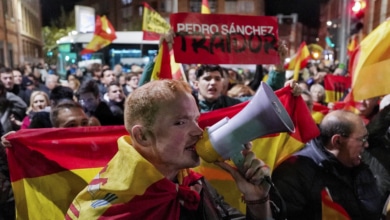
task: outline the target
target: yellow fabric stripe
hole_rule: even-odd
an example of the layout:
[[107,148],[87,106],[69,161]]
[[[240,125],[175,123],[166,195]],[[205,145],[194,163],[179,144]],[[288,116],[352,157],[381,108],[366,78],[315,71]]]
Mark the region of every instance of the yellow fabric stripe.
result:
[[93,39],[91,41],[85,48],[86,49],[96,51],[110,44],[112,42],[100,36],[96,35],[94,35]]
[[17,219],[64,219],[66,211],[76,195],[86,186],[99,171],[102,168],[89,168],[85,169],[71,170],[34,178],[25,178],[12,183],[13,190],[19,192],[15,195],[16,207],[17,207],[16,211]]
[[[98,186],[99,189],[95,191],[90,191],[86,188],[77,196],[73,203],[78,210],[83,210],[80,213],[79,219],[97,219],[113,204],[125,203],[131,200],[135,196],[144,194],[148,187],[160,180],[164,178],[164,177],[151,163],[146,160],[130,145],[131,141],[129,136],[124,136],[118,139],[118,145],[119,151],[109,163],[105,172],[101,172],[96,178],[107,178],[107,182]],[[113,201],[111,201],[109,205],[101,206],[95,208],[91,207],[92,202],[103,198],[108,193],[114,193],[118,198]],[[124,167],[128,168],[124,172]]]
[[314,120],[316,124],[320,124],[320,123],[324,117],[325,115],[323,113],[319,112],[312,112],[312,117]]
[[342,92],[338,92],[329,90],[325,90],[325,102],[329,103],[330,102],[335,102],[340,100],[344,95],[344,91]]
[[[252,142],[253,150],[257,157],[261,159],[270,167],[271,171],[279,164],[289,156],[303,147],[305,145],[298,140],[292,137],[287,133],[282,133],[277,136],[257,139]],[[232,177],[228,173],[217,166],[206,162],[201,162],[201,166],[194,169],[203,175],[217,190],[225,199],[228,203],[242,212],[245,213],[245,205],[241,201],[241,194],[236,185]],[[227,162],[231,164],[231,160]]]
[[159,80],[159,74],[161,71],[163,55],[164,46],[163,45],[165,44],[160,44],[160,47],[157,56],[155,60],[155,64],[153,69],[150,81],[157,80]]

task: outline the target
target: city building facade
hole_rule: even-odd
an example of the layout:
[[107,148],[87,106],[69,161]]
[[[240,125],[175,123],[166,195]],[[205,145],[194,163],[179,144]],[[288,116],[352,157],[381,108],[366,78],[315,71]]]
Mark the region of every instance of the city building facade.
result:
[[7,0],[0,4],[0,9],[2,16],[0,16],[0,27],[1,31],[0,36],[0,63],[10,67],[14,67],[25,62],[36,63],[40,61],[43,56],[42,51],[43,41],[41,31],[42,26],[41,23],[41,17],[40,0],[31,0],[27,1],[23,0]]

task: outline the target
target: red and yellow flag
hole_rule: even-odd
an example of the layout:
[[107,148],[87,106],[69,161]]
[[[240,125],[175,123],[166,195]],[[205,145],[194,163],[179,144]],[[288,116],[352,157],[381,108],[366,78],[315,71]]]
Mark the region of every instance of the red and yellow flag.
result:
[[338,204],[334,202],[333,201],[326,187],[321,191],[322,205],[322,220],[349,220],[351,219],[346,211]]
[[[166,219],[179,219],[181,202],[186,206],[191,206],[191,204],[186,204],[186,200],[180,200],[181,193],[186,192],[194,193],[188,187],[202,177],[198,174],[190,170],[182,170],[179,180],[177,184],[166,178],[156,169],[154,165],[141,156],[131,145],[131,141],[130,136],[123,136],[118,141],[118,152],[90,183],[87,187],[76,196],[67,212],[65,219]],[[123,164],[127,162],[125,171]],[[187,190],[180,190],[184,186]]]
[[390,19],[381,24],[374,30],[367,35],[360,43],[359,47],[356,49],[351,58],[352,86],[352,90],[355,100],[362,100],[374,97],[385,95],[390,93],[390,86],[387,85],[390,80],[390,61],[389,56],[390,40],[389,42],[390,34]]
[[7,136],[13,147],[7,149],[8,161],[16,205],[16,211],[17,219],[64,219],[66,211],[74,198],[92,179],[107,163],[115,154],[118,148],[116,143],[118,138],[127,133],[123,126],[110,126],[106,127],[90,127],[66,129],[24,129]]
[[173,50],[170,50],[170,67],[171,65],[172,78],[175,79],[185,81],[187,81],[187,79],[183,69],[182,64],[178,63],[177,64],[174,57],[174,53]]
[[[295,133],[282,133],[266,136],[252,141],[252,149],[258,158],[262,159],[272,170],[286,158],[303,147],[306,142],[319,135],[319,131],[302,97],[293,97],[290,87],[285,87],[275,92],[278,97],[290,116],[295,126]],[[202,161],[200,166],[194,170],[200,173],[213,185],[229,204],[245,212],[245,204],[241,202],[240,197],[241,193],[237,189],[234,181],[229,174],[213,164]],[[248,102],[202,114],[198,124],[203,128],[214,124],[225,117],[231,118],[245,107]]]
[[204,14],[210,14],[210,10],[208,2],[208,0],[202,0],[201,9],[201,13]]
[[143,40],[159,40],[161,35],[164,34],[168,33],[168,32],[170,28],[170,24],[156,11],[151,7],[148,3],[144,2],[143,19],[142,26],[143,36]]
[[299,70],[300,70],[305,67],[309,61],[311,57],[310,52],[305,42],[302,42],[297,52],[291,59],[289,63],[285,64],[285,69],[288,70],[294,70],[293,79],[297,81],[299,76]]
[[329,111],[330,109],[328,107],[318,103],[313,103],[313,107],[311,115],[314,120],[316,124],[320,124],[320,123],[325,116]]
[[324,78],[324,83],[325,93],[326,99],[325,97],[325,102],[329,103],[330,102],[335,102],[345,97],[346,93],[347,95],[351,86],[351,77],[342,76],[338,75],[327,74]]
[[82,54],[87,54],[95,52],[103,48],[108,45],[117,38],[115,31],[115,30],[112,25],[106,17],[107,16],[97,16],[96,18],[95,25],[95,29],[93,38],[89,44],[79,53]]
[[[58,129],[54,128],[21,130],[6,137],[14,147],[7,149],[7,153],[11,178],[16,204],[17,219],[64,219],[66,213],[76,195],[90,183],[90,191],[97,187],[106,186],[106,181],[102,170],[98,176],[99,171],[105,166],[118,151],[117,139],[127,133],[123,126],[106,126],[102,127],[93,127]],[[318,130],[304,102],[301,97],[292,97],[291,88],[287,87],[275,92],[278,96],[293,120],[296,130],[295,134],[283,133],[261,138],[253,142],[253,149],[257,155],[273,168],[289,155],[301,148],[305,142],[318,135]],[[211,164],[203,163],[200,169],[230,204],[244,211],[244,204],[240,202],[241,195],[236,188],[235,184],[230,175]],[[239,112],[247,103],[203,114],[198,121],[202,128],[210,126],[227,116],[232,116]],[[95,207],[110,201],[119,194],[113,195],[109,194],[100,201],[94,204]],[[77,204],[69,209],[69,217],[77,216]],[[104,212],[111,213],[116,212],[113,205]],[[136,170],[146,176],[144,167]],[[140,189],[150,189],[143,185]]]
[[[173,50],[169,51],[168,46],[164,41],[159,50],[159,52],[156,58],[155,65],[151,76],[149,81],[169,78],[178,79],[186,81],[186,78],[181,64],[175,62]],[[148,4],[145,1],[144,5],[143,24],[142,23],[143,37],[144,40],[159,40],[162,34],[167,34],[170,28],[170,24]],[[166,62],[170,63],[170,67],[166,65]],[[167,55],[167,50],[168,52],[169,55]],[[163,72],[164,71],[170,71],[168,72]]]
[[175,62],[173,50],[169,50],[168,45],[166,41],[163,41],[161,45],[160,46],[158,54],[155,60],[155,64],[152,72],[150,77],[150,81],[164,79],[174,79],[186,81],[186,78],[181,64]]
[[155,60],[155,64],[150,79],[150,81],[162,79],[172,79],[172,73],[171,64],[170,66],[171,61],[169,49],[168,45],[166,41],[163,41],[161,44],[159,49],[158,54]]

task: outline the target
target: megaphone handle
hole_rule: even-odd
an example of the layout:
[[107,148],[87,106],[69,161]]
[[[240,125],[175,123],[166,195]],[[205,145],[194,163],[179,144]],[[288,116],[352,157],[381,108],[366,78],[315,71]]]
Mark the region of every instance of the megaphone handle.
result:
[[[244,157],[241,152],[242,151],[240,151],[236,153],[231,156],[230,158],[233,162],[237,168],[242,174],[243,172],[243,167],[245,158]],[[243,147],[244,149],[244,146]]]

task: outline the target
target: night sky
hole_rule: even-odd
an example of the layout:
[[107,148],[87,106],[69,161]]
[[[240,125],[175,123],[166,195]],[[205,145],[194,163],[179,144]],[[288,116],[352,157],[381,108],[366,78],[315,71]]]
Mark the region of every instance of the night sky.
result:
[[307,26],[316,28],[320,26],[319,16],[320,12],[320,2],[327,2],[330,0],[265,0],[265,5],[266,15],[275,16],[273,15],[282,14],[289,15],[293,13],[298,13],[298,21],[302,23]]
[[[287,15],[294,13],[298,13],[298,20],[305,25],[312,27],[319,27],[320,22],[319,21],[320,2],[326,2],[330,0],[265,0],[266,14],[273,16],[279,13]],[[42,4],[42,20],[43,26],[50,25],[50,20],[57,17],[60,13],[61,6],[63,6],[66,11],[71,11],[76,3],[81,0],[40,0]]]
[[54,19],[60,15],[61,11],[61,6],[63,7],[65,11],[69,11],[73,10],[75,4],[81,0],[40,0],[41,4],[42,16],[42,25],[45,26],[51,25],[50,24],[51,19]]

